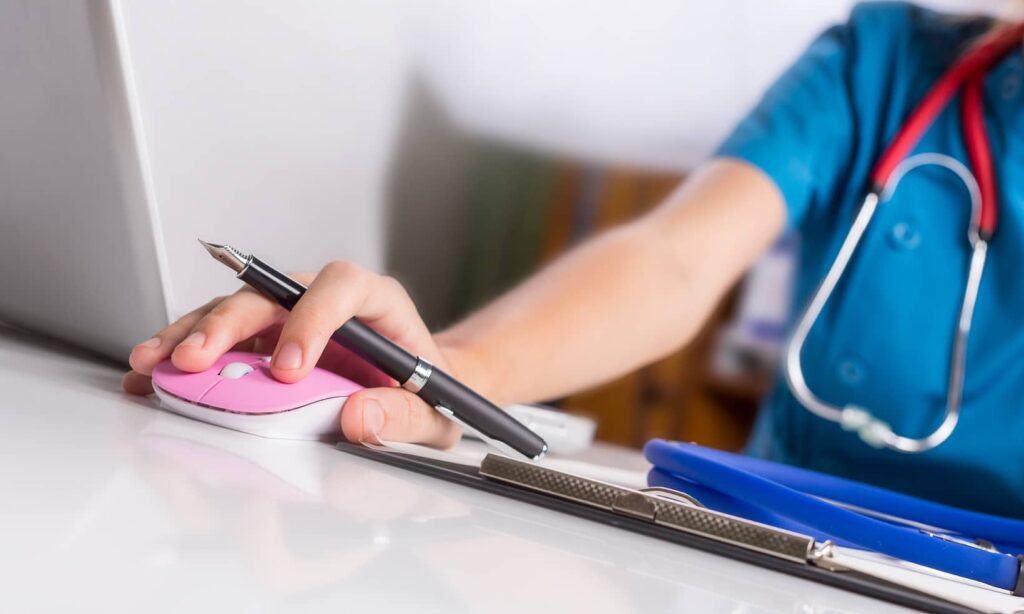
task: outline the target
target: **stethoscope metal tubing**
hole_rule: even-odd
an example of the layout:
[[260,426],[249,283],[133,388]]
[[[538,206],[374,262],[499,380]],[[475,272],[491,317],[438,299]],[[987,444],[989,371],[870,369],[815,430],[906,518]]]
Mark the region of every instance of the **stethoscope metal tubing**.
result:
[[[969,170],[960,161],[942,154],[930,153],[913,156],[903,161],[880,192],[872,191],[865,196],[851,227],[828,271],[801,315],[786,346],[784,361],[784,372],[787,383],[795,398],[808,410],[818,416],[857,431],[868,444],[908,453],[920,453],[934,448],[946,441],[955,429],[959,420],[964,382],[967,344],[989,244],[979,235],[980,206],[981,198],[977,182]],[[879,206],[891,198],[899,183],[908,172],[923,165],[938,165],[950,170],[962,180],[970,196],[971,208],[968,236],[971,252],[967,278],[954,334],[953,350],[951,356],[945,410],[942,422],[927,437],[915,438],[898,435],[888,425],[861,408],[851,405],[839,407],[824,401],[811,390],[805,379],[801,363],[801,354],[808,335],[831,297]]]

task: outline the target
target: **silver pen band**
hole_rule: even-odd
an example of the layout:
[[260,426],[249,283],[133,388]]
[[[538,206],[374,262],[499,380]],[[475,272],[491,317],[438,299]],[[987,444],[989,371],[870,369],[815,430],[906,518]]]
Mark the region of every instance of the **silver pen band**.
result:
[[421,357],[417,357],[417,362],[413,372],[406,381],[401,384],[403,388],[413,393],[418,393],[426,384],[431,376],[433,367],[429,362]]

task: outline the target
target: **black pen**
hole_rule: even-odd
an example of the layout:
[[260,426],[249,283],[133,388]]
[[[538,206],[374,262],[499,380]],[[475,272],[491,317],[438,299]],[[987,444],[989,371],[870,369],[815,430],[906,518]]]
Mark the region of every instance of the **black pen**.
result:
[[[543,439],[498,407],[424,359],[411,354],[355,318],[351,318],[332,334],[331,339],[401,383],[402,387],[417,395],[444,415],[500,449],[509,448],[529,458],[540,459],[549,449]],[[253,256],[244,254],[230,246],[213,244],[198,240],[213,257],[236,272],[238,278],[290,311],[306,291],[306,287]]]

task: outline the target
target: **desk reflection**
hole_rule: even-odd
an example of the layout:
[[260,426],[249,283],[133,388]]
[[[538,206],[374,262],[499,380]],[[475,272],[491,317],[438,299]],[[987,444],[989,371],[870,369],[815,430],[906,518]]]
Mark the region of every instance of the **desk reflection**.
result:
[[[326,444],[267,440],[162,414],[134,437],[135,468],[177,526],[178,541],[162,545],[170,560],[215,559],[240,563],[261,605],[291,606],[333,603],[434,611],[461,609],[508,612],[541,611],[640,612],[664,611],[666,604],[693,611],[772,612],[842,612],[830,605],[836,593],[831,589],[577,519],[347,455]],[[881,604],[863,598],[864,608],[876,611]],[[849,596],[842,601],[856,604],[860,598]]]

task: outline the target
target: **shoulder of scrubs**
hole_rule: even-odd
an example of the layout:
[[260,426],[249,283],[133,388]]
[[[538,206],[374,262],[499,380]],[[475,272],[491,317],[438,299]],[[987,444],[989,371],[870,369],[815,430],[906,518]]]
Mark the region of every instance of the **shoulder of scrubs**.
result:
[[930,80],[920,72],[932,63],[939,72],[959,49],[952,42],[965,40],[955,18],[906,3],[887,2],[856,5],[846,23],[834,26],[819,36],[793,65],[773,84],[749,115],[741,121],[716,152],[717,156],[741,159],[761,169],[774,181],[784,198],[787,209],[787,227],[799,226],[811,211],[841,200],[848,190],[862,191],[873,160],[904,117],[907,109],[891,107],[896,103],[913,99],[907,90]]

